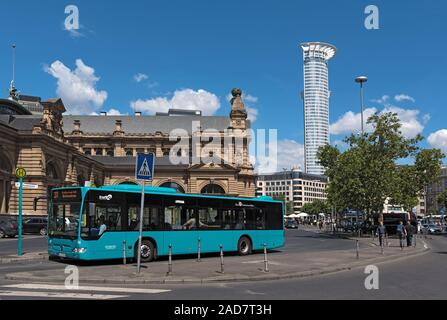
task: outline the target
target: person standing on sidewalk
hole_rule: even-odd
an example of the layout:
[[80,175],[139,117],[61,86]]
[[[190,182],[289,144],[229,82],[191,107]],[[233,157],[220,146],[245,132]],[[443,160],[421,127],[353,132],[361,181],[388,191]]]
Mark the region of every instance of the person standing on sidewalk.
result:
[[381,247],[384,246],[384,240],[386,232],[386,228],[383,223],[384,222],[380,222],[380,223],[376,231],[377,236],[378,234],[379,240],[379,244]]
[[413,242],[414,228],[409,221],[408,223],[407,221],[407,225],[405,227],[405,231],[407,238],[407,247],[411,247]]
[[400,221],[398,226],[397,227],[397,232],[399,239],[401,249],[403,249],[404,245],[404,240],[406,235],[406,231],[404,225],[403,226],[403,221]]

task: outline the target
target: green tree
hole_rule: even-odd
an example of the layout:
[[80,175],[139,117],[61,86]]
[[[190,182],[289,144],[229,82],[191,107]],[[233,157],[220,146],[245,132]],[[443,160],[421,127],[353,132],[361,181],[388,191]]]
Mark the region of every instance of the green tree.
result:
[[391,195],[391,203],[397,205],[402,205],[407,212],[409,212],[418,204],[418,198],[425,186],[434,181],[441,174],[441,159],[444,157],[440,150],[436,149],[424,149],[417,153],[415,157],[415,161],[414,165],[401,166],[397,166],[394,178],[397,186],[393,191]]
[[[327,190],[329,203],[339,209],[349,208],[366,212],[369,216],[373,214],[382,213],[385,200],[390,197],[392,204],[403,205],[408,211],[417,204],[417,199],[419,194],[427,184],[435,180],[440,173],[441,161],[444,156],[439,149],[421,150],[417,145],[423,138],[419,135],[414,138],[409,139],[403,136],[399,119],[396,113],[387,113],[383,114],[375,114],[368,119],[367,123],[372,125],[374,131],[360,135],[353,134],[344,140],[348,145],[347,151],[342,152],[336,147],[327,145],[319,150],[318,155],[320,162],[326,168],[326,174],[329,178],[329,185]],[[414,165],[403,166],[396,164],[400,159],[414,158]]]
[[313,215],[317,215],[320,213],[325,213],[330,214],[331,212],[331,208],[328,202],[326,201],[320,200],[316,200],[313,202],[304,204],[301,210],[303,212]]

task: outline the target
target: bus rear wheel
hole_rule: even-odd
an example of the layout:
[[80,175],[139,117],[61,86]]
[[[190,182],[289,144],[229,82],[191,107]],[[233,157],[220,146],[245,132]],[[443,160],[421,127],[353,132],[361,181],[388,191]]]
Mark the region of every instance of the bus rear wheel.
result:
[[[152,241],[148,240],[142,240],[141,247],[141,261],[144,262],[150,262],[154,260],[155,258],[155,247]],[[135,256],[137,260],[138,254],[138,241],[135,246]]]
[[238,251],[239,255],[244,256],[248,255],[251,253],[252,249],[251,242],[249,238],[247,237],[241,237],[238,242]]

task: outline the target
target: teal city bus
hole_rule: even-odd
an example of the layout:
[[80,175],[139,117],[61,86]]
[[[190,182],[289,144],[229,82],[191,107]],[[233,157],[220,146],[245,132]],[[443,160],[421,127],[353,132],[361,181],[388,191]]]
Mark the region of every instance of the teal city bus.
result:
[[[220,244],[225,252],[237,252],[241,255],[249,255],[252,251],[264,249],[264,243],[268,249],[284,247],[285,238],[283,222],[284,210],[282,202],[273,200],[269,197],[245,198],[205,195],[183,194],[174,189],[157,187],[146,187],[143,223],[143,239],[141,249],[141,260],[147,262],[168,254],[170,244],[173,255],[186,254],[197,254],[199,245],[202,253],[220,252]],[[97,188],[79,187],[54,188],[48,201],[49,206],[48,231],[48,251],[50,256],[81,260],[100,260],[137,257],[141,195],[141,186],[133,185],[117,185]]]

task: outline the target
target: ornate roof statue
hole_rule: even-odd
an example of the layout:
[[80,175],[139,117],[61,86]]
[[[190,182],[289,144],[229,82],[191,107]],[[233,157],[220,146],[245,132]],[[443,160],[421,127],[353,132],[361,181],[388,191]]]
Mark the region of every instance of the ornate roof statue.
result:
[[18,101],[19,99],[19,93],[17,89],[16,89],[14,85],[14,81],[12,80],[10,84],[9,93],[9,98],[13,100]]
[[236,88],[232,90],[232,94],[233,98],[231,100],[232,110],[245,110],[245,106],[242,100],[242,93],[241,89],[237,88]]

